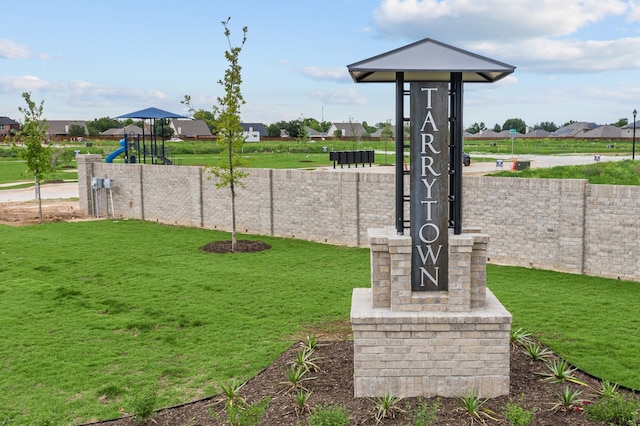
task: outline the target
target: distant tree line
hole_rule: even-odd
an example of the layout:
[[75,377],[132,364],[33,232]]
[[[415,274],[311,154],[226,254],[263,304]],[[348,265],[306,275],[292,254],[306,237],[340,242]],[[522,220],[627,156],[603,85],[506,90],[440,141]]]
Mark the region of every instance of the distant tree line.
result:
[[[505,130],[516,129],[517,132],[523,134],[527,132],[527,126],[523,119],[517,118],[510,118],[505,121],[501,127],[497,122],[491,130],[498,133]],[[542,129],[552,133],[562,127],[564,127],[577,122],[575,120],[571,120],[559,126],[554,123],[555,122],[547,121],[536,123],[532,128],[532,130]],[[476,123],[465,129],[467,133],[476,134],[488,129],[483,121],[479,123]],[[617,122],[612,124],[613,126],[622,127],[628,124],[628,119],[624,118],[620,118]]]

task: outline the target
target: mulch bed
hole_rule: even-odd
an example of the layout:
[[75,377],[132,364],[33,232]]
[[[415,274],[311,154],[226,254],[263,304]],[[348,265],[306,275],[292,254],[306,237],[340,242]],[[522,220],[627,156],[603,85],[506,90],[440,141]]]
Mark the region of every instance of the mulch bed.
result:
[[[557,395],[565,387],[564,383],[555,384],[542,381],[537,372],[543,372],[546,368],[542,362],[531,360],[518,346],[511,349],[510,395],[488,400],[484,406],[492,411],[499,422],[487,418],[474,420],[462,410],[460,401],[455,398],[440,398],[437,419],[432,425],[445,426],[469,425],[483,420],[486,424],[507,425],[504,414],[504,406],[510,399],[534,413],[531,425],[568,426],[587,425],[605,425],[606,423],[589,421],[579,408],[565,411],[552,408],[560,401]],[[306,382],[305,386],[312,392],[309,402],[310,407],[326,404],[342,406],[348,411],[351,425],[376,425],[375,405],[370,399],[353,397],[353,342],[348,340],[321,342],[315,354],[321,358],[317,363],[321,371],[312,374],[316,379]],[[302,343],[294,345],[270,366],[245,384],[240,391],[241,396],[250,403],[270,397],[270,403],[259,425],[265,426],[307,424],[308,413],[297,410],[295,399],[286,382],[286,372]],[[225,425],[224,400],[220,395],[180,406],[160,410],[142,424],[162,426],[191,425],[190,426]],[[596,398],[595,390],[600,389],[600,381],[576,371],[575,376],[587,383],[590,387],[570,384],[571,389],[582,389],[581,399],[592,400]],[[395,419],[383,419],[379,425],[411,425],[412,417],[407,413],[399,413]],[[105,426],[132,426],[137,424],[131,417],[100,423]],[[412,408],[416,406],[418,398],[405,398],[399,405],[404,409],[408,403]],[[436,398],[425,399],[428,404],[434,404]]]
[[[267,250],[271,248],[271,246],[261,241],[245,240],[237,240],[235,250],[236,253],[242,253],[257,252]],[[223,254],[232,252],[232,241],[228,240],[218,241],[211,242],[201,247],[199,249],[206,252]]]

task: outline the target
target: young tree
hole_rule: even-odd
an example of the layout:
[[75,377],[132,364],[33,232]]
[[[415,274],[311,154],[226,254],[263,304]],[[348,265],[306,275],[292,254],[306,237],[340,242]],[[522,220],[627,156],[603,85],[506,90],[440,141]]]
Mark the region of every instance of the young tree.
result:
[[40,185],[44,179],[45,175],[50,172],[52,168],[51,157],[51,150],[42,144],[44,138],[48,127],[45,120],[41,119],[43,112],[43,99],[38,106],[31,98],[31,92],[24,92],[22,95],[27,105],[26,107],[18,107],[19,111],[24,114],[24,122],[18,134],[18,136],[26,146],[21,152],[20,150],[20,155],[26,162],[27,167],[30,173],[34,176],[36,196],[38,202],[39,216],[39,221],[42,222],[42,207],[40,191]]
[[[234,47],[231,42],[231,33],[228,25],[230,17],[226,21],[222,21],[224,32],[229,44],[229,50],[225,51],[225,57],[228,62],[229,66],[225,71],[223,79],[217,82],[224,88],[224,96],[217,98],[218,105],[214,106],[215,126],[217,130],[217,143],[223,147],[222,153],[224,160],[219,166],[214,166],[210,168],[212,174],[218,178],[217,188],[229,187],[231,199],[232,232],[231,251],[235,253],[237,244],[236,229],[236,185],[242,186],[242,179],[249,174],[238,169],[246,164],[240,154],[245,138],[241,124],[240,113],[241,105],[245,103],[241,91],[241,67],[239,63],[239,56],[247,38],[247,26],[243,27],[243,37],[240,45]],[[190,100],[186,96],[185,101]]]

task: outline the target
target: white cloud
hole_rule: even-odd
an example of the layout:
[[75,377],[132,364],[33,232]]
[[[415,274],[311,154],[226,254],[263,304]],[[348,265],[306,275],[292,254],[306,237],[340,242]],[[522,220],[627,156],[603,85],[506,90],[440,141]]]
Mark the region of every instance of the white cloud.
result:
[[31,53],[27,47],[21,44],[16,43],[10,40],[4,39],[0,39],[0,58],[11,59],[26,59],[35,57],[39,59],[49,59],[49,56],[45,54],[41,54],[35,55]]
[[361,95],[354,89],[347,89],[343,90],[317,91],[310,92],[312,97],[321,100],[323,104],[330,105],[364,105],[368,104],[367,98]]
[[315,80],[325,80],[341,82],[350,82],[351,78],[346,67],[325,68],[312,66],[308,66],[301,69],[302,74]]
[[45,89],[50,85],[50,83],[35,76],[26,75],[24,76],[0,76],[0,90],[4,92],[21,92]]
[[560,2],[556,0],[439,0],[384,0],[381,5],[374,13],[374,22],[380,32],[387,35],[419,39],[437,34],[450,39],[463,40],[493,40],[497,38],[524,39],[531,37],[555,37],[571,34],[589,24],[601,21],[610,16],[623,16],[628,10],[629,6],[625,0],[564,0]]
[[387,37],[417,40],[428,37],[485,55],[495,59],[514,64],[522,71],[565,73],[583,73],[640,68],[640,60],[634,52],[640,43],[640,38],[615,38],[615,31],[611,30],[610,40],[603,40],[606,36],[590,40],[587,35],[590,25],[601,23],[612,19],[620,22],[640,20],[640,6],[633,1],[613,0],[606,1],[596,0],[515,0],[384,0],[374,14],[374,22],[380,34]]

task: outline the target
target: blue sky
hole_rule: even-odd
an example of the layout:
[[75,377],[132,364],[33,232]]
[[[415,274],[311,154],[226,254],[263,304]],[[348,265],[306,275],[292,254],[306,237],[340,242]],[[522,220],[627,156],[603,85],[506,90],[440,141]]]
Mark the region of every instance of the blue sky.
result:
[[335,122],[366,121],[370,124],[394,119],[394,84],[355,84],[349,76],[345,66],[428,37],[518,67],[514,74],[494,84],[465,84],[464,113],[465,127],[480,121],[490,127],[509,118],[521,118],[530,125],[549,120],[559,125],[571,120],[610,124],[623,117],[632,120],[631,110],[640,108],[640,3],[634,0],[422,0],[276,0],[185,0],[171,3],[146,0],[78,2],[74,0],[26,0],[3,4],[3,22],[0,28],[0,115],[22,120],[18,107],[25,105],[20,95],[28,90],[36,101],[44,100],[44,116],[48,119],[90,120],[107,116],[112,117],[152,106],[179,113],[187,113],[180,101],[188,94],[197,108],[211,109],[223,90],[218,83],[228,65],[223,55],[228,46],[221,22],[230,17],[231,40],[235,46],[241,41],[243,25],[248,27],[247,41],[240,55],[243,80],[242,91],[246,101],[242,111],[242,121],[267,123],[309,117]]

